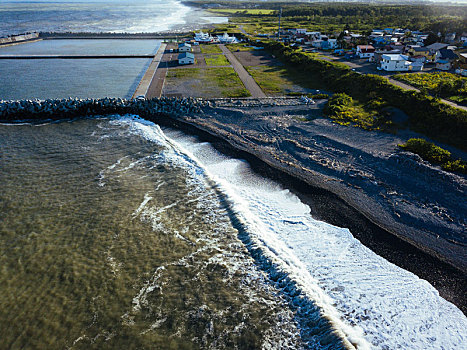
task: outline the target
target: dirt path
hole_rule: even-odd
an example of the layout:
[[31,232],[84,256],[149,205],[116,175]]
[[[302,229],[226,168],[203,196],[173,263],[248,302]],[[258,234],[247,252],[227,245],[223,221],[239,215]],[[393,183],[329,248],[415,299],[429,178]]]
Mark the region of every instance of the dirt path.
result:
[[264,93],[255,81],[233,54],[222,44],[217,45],[220,47],[223,53],[231,64],[235,71],[238,75],[240,79],[243,83],[245,87],[250,93],[252,97],[257,98],[264,98],[268,96]]

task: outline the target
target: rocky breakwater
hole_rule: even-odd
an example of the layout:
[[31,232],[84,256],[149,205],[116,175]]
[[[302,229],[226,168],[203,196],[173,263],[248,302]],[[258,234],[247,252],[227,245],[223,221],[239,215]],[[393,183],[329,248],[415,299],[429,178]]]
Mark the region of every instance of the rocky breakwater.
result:
[[134,114],[149,119],[153,119],[153,117],[164,116],[190,115],[200,111],[205,102],[190,98],[179,99],[162,97],[158,99],[131,99],[129,100],[117,98],[89,99],[60,99],[7,101],[0,101],[0,120],[9,122],[20,121],[45,120],[56,120],[76,118],[96,115],[125,114]]

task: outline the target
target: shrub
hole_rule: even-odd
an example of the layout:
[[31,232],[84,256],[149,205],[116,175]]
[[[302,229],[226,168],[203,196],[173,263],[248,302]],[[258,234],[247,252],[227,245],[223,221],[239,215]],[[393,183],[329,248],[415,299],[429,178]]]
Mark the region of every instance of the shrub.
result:
[[446,163],[451,160],[451,153],[448,151],[434,144],[423,139],[417,138],[419,139],[413,138],[408,140],[405,144],[398,146],[406,150],[420,155],[423,159],[436,164],[441,164]]

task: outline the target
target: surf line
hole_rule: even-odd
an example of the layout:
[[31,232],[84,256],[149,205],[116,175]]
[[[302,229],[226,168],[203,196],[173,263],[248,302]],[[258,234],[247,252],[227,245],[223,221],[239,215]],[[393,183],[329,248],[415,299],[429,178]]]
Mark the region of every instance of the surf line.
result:
[[335,346],[350,349],[366,350],[371,348],[370,343],[364,338],[363,331],[359,326],[352,326],[346,323],[333,305],[333,300],[322,290],[303,264],[284,243],[277,238],[274,232],[271,232],[259,218],[251,214],[247,202],[236,194],[234,188],[226,181],[213,174],[188,150],[174,140],[165,135],[158,125],[150,122],[144,122],[147,127],[150,123],[156,130],[155,134],[166,142],[178,156],[182,157],[186,163],[195,168],[195,174],[200,175],[204,178],[208,186],[214,190],[221,204],[226,211],[232,224],[238,230],[238,237],[243,243],[259,267],[269,277],[269,282],[277,288],[295,314],[295,319],[300,326],[302,340],[309,345]]

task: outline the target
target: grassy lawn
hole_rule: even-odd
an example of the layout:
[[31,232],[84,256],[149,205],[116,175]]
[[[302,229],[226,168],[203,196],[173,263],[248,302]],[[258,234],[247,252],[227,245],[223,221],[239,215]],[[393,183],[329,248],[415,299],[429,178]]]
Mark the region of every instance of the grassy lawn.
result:
[[246,97],[251,95],[245,88],[233,68],[227,67],[220,67],[218,68],[193,68],[169,69],[166,80],[166,85],[165,92],[172,93],[176,92],[186,96],[207,98],[226,97]]
[[226,45],[231,52],[240,51],[252,51],[255,49],[247,44],[230,44]]
[[288,77],[286,69],[282,67],[255,66],[257,67],[245,67],[251,75],[264,92],[269,95],[282,95],[288,92],[292,91],[293,84]]
[[205,45],[200,45],[201,52],[204,54],[215,54],[222,53],[221,49],[216,45],[212,44],[203,44]]
[[405,82],[415,87],[423,90],[424,89],[431,94],[435,96],[452,99],[458,103],[461,104],[467,105],[467,78],[447,72],[439,72],[435,73],[398,74],[392,77],[400,81]]
[[205,56],[205,60],[207,65],[210,66],[229,66],[230,64],[229,62],[224,55],[212,55],[210,56]]

